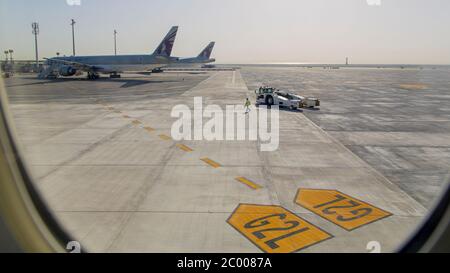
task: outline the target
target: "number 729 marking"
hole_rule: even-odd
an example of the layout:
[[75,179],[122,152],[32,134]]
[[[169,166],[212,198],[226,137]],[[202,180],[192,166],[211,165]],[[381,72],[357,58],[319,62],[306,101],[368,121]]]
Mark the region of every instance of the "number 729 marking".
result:
[[382,219],[392,215],[392,214],[360,200],[335,190],[325,190],[299,189],[295,202],[299,205],[332,222],[340,226],[345,229],[350,231],[360,227]]

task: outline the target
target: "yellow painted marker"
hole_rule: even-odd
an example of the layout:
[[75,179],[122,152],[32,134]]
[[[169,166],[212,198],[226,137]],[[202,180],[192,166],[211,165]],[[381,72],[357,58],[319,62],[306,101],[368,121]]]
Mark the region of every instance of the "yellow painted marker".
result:
[[148,127],[144,127],[145,130],[149,132],[153,132],[156,130],[152,128],[147,126]]
[[427,88],[428,86],[424,84],[418,83],[413,83],[409,84],[401,84],[400,83],[399,88],[409,90],[422,90]]
[[366,202],[360,200],[336,190],[312,189],[299,189],[298,193],[294,202],[305,208],[331,222],[349,231],[356,229],[387,217],[391,216],[392,214]]
[[194,150],[189,147],[185,145],[181,144],[177,144],[176,146],[182,150],[186,152],[191,152]]
[[142,122],[138,120],[134,120],[132,123],[135,125],[141,125],[142,123]]
[[158,136],[161,138],[161,139],[166,141],[171,140],[171,137],[170,137],[166,135],[162,134]]
[[267,253],[291,253],[296,252],[305,248],[334,237],[332,235],[324,231],[302,218],[280,206],[273,206],[246,204],[240,204],[230,217],[227,222],[241,234],[263,251]]
[[238,177],[234,179],[237,180],[237,181],[246,185],[252,189],[257,190],[262,188],[263,187],[249,180],[244,177]]
[[201,161],[202,161],[214,168],[220,168],[221,166],[220,164],[208,158],[202,158]]

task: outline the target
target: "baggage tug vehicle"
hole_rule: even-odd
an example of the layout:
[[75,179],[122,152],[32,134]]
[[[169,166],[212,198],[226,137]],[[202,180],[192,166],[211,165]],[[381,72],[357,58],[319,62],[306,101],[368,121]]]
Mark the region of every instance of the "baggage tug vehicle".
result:
[[257,97],[256,102],[257,105],[266,105],[268,106],[277,105],[280,107],[285,107],[290,109],[295,110],[299,108],[315,108],[320,107],[320,99],[314,98],[309,98],[297,95],[286,91],[282,91],[274,88],[265,86],[254,91]]

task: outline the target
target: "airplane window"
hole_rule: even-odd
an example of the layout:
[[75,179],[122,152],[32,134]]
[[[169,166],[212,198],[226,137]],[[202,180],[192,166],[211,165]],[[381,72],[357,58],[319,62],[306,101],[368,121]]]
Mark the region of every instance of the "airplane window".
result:
[[0,21],[1,79],[5,92],[2,102],[9,117],[9,124],[32,184],[51,216],[70,238],[63,242],[70,252],[229,253],[320,253],[324,252],[381,253],[397,252],[406,244],[434,211],[449,185],[450,147],[450,39],[448,34],[450,2],[435,0],[362,0],[340,1],[323,0],[243,1],[181,1],[121,1],[45,0],[41,1],[5,0],[0,2]]

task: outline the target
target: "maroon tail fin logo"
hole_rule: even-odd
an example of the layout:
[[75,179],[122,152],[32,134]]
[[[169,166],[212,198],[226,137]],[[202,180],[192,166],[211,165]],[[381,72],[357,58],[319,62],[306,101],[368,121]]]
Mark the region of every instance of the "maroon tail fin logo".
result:
[[200,54],[198,57],[206,59],[209,59],[212,53],[213,49],[215,45],[215,42],[211,42]]
[[161,55],[169,57],[171,56],[172,51],[175,41],[178,29],[177,25],[171,28],[171,29],[164,39],[161,43],[156,50],[154,54],[157,55]]

